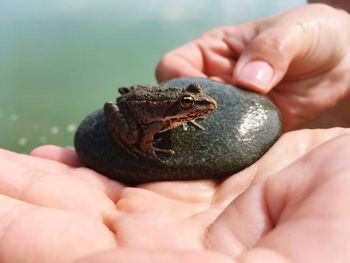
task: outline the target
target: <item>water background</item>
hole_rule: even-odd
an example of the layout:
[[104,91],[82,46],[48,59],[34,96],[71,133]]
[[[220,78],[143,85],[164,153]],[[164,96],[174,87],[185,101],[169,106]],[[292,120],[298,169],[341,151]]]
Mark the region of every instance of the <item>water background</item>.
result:
[[214,27],[238,23],[278,13],[305,3],[301,0],[268,0],[264,1],[252,0],[128,0],[9,0],[0,0],[0,147],[20,152],[27,152],[34,147],[44,144],[55,144],[71,148],[75,129],[86,115],[102,106],[105,101],[116,98],[118,87],[124,85],[157,83],[154,77],[154,70],[161,56],[168,51],[191,40]]

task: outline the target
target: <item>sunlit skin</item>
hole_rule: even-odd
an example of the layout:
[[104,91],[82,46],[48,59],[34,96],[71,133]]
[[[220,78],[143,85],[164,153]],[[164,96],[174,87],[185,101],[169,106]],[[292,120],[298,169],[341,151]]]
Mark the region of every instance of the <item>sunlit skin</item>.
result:
[[[286,132],[261,159],[246,169],[230,177],[220,180],[160,182],[128,187],[81,166],[77,157],[73,151],[54,146],[44,146],[33,150],[29,156],[0,149],[0,263],[53,262],[106,262],[175,263],[182,262],[225,263],[350,262],[350,128],[321,129]],[[245,84],[247,88],[268,94],[283,112],[285,130],[295,127],[327,110],[349,94],[349,56],[348,51],[349,17],[345,12],[317,5],[303,7],[278,16],[237,26],[215,29],[196,40],[167,54],[158,66],[157,74],[159,81],[179,76],[197,76],[210,77],[224,82]],[[268,61],[276,71],[272,82],[265,86],[239,82],[238,71],[253,53],[261,55],[260,60]],[[335,125],[348,125],[348,106],[343,106],[341,112],[333,110]],[[275,43],[271,51],[265,43]]]

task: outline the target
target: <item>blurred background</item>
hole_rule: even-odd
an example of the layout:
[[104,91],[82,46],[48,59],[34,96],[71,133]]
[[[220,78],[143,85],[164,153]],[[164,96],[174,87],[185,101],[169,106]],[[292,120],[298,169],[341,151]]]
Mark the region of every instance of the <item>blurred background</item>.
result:
[[251,0],[147,0],[63,0],[59,1],[47,0],[0,0],[0,147],[20,152],[28,152],[34,147],[44,144],[55,144],[65,147],[72,147],[75,130],[84,117],[101,106],[108,100],[114,100],[119,86],[137,84],[155,84],[154,69],[164,53],[195,38],[214,27],[238,23],[272,15],[306,3],[301,0],[267,0],[263,1]]

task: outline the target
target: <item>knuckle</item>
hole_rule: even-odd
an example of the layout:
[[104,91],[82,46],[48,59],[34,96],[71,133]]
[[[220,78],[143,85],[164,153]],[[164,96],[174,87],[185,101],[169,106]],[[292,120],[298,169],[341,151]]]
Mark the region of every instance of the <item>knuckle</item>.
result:
[[158,65],[156,67],[155,73],[157,78],[160,79],[161,79],[163,74],[164,74],[164,71],[167,71],[169,66],[171,63],[171,54],[170,56],[169,53],[163,56],[158,63]]
[[277,69],[281,71],[286,71],[293,57],[294,47],[291,47],[288,37],[281,36],[280,34],[273,34],[275,33],[270,34],[266,33],[267,34],[262,34],[256,37],[256,38],[250,47],[251,59],[260,60],[266,61],[271,64]]
[[259,49],[265,54],[269,54],[278,56],[282,56],[288,52],[288,48],[287,41],[283,38],[278,36],[272,35],[268,35],[262,34],[264,35],[259,35],[256,39],[255,43],[256,43],[258,49]]
[[169,53],[168,53],[164,55],[160,60],[158,64],[158,67],[163,67],[169,65],[169,64],[171,60],[172,55]]
[[224,36],[224,32],[223,32],[222,28],[215,28],[199,36],[198,40],[200,40],[204,42],[213,39],[220,39]]

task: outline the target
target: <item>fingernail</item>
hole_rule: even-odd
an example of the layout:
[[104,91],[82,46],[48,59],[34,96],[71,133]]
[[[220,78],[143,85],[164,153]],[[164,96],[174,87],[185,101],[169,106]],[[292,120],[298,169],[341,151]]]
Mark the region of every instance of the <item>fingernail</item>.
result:
[[237,78],[240,83],[252,86],[262,91],[267,91],[274,75],[274,71],[272,67],[266,62],[262,61],[252,61],[245,65],[238,73],[238,74]]

